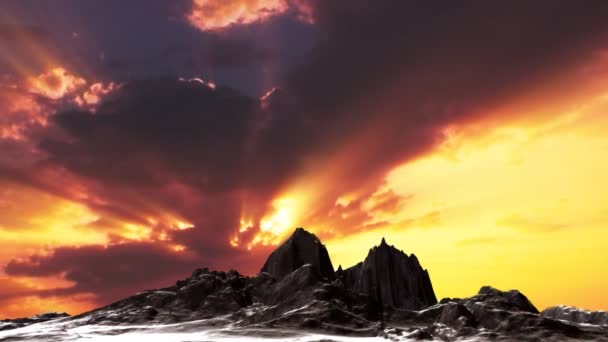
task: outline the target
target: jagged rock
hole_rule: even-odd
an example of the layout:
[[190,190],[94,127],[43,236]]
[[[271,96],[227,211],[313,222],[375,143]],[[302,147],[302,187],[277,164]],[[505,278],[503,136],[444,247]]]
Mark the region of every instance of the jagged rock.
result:
[[479,290],[478,295],[487,297],[481,298],[480,299],[487,303],[491,302],[495,306],[502,305],[502,308],[509,309],[515,308],[520,310],[537,314],[539,313],[538,309],[529,301],[527,297],[517,290],[501,291],[490,286],[484,286]]
[[311,288],[318,284],[322,279],[316,269],[310,264],[306,264],[292,272],[275,284],[268,290],[264,301],[269,304],[273,305],[294,297],[298,297],[298,299],[306,301],[310,299],[310,296],[303,293],[309,290],[313,293]]
[[[328,270],[333,270],[325,249],[313,235],[302,230],[297,230],[280,252],[273,253],[275,260],[263,268],[278,274],[289,272],[278,277],[262,271],[255,277],[243,276],[236,271],[218,272],[203,268],[195,270],[192,275],[167,288],[147,290],[104,307],[70,318],[58,319],[62,314],[47,314],[25,319],[0,321],[0,330],[14,329],[29,324],[51,320],[51,326],[43,322],[35,335],[2,334],[2,340],[19,341],[43,340],[48,341],[72,341],[81,337],[83,325],[104,325],[103,335],[121,334],[128,330],[123,326],[110,332],[112,326],[137,324],[137,331],[147,326],[156,328],[155,332],[188,330],[203,331],[211,329],[244,337],[250,336],[290,338],[305,331],[326,334],[360,336],[377,336],[392,340],[427,340],[460,341],[494,340],[507,341],[561,341],[565,340],[608,341],[608,327],[606,323],[607,312],[591,312],[569,307],[550,308],[540,314],[529,300],[517,290],[503,291],[487,286],[482,287],[479,293],[469,298],[443,299],[437,304],[427,271],[423,270],[415,256],[409,256],[382,241],[381,245],[373,248],[364,262],[346,270],[339,267],[332,282],[327,274]],[[314,259],[315,263],[304,263],[296,268],[292,268],[304,259]]]
[[415,255],[408,256],[404,253],[387,244],[383,237],[380,245],[372,248],[364,261],[343,271],[342,280],[347,288],[359,293],[366,294],[385,305],[403,309],[421,309],[437,303],[428,272],[421,267]]
[[545,309],[541,314],[541,316],[548,318],[563,320],[576,323],[599,325],[608,325],[608,311],[590,311],[569,306],[555,306]]
[[177,296],[180,298],[192,309],[194,309],[199,306],[202,301],[217,288],[220,284],[219,280],[215,277],[209,274],[207,274],[197,279],[199,281],[188,283],[186,280],[182,281],[183,285],[178,282],[178,286],[180,285],[184,286],[178,289]]
[[437,318],[437,322],[451,326],[472,326],[476,324],[476,320],[474,316],[464,305],[457,303],[448,303],[442,306],[441,315]]
[[315,235],[308,232],[302,228],[297,228],[291,237],[287,240],[269,256],[261,271],[268,273],[277,279],[281,279],[302,266],[309,263],[322,277],[332,280],[335,278],[334,270],[328,253],[325,247]]

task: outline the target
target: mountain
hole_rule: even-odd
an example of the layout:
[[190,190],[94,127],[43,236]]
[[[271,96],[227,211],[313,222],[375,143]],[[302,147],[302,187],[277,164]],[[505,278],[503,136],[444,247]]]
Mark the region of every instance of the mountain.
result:
[[297,228],[290,238],[287,239],[282,245],[272,252],[260,271],[268,273],[277,279],[280,279],[306,264],[310,264],[321,276],[331,280],[335,279],[334,270],[326,248],[316,236],[301,228]]
[[410,256],[392,246],[388,245],[383,237],[380,245],[372,248],[363,262],[341,272],[342,279],[346,287],[357,293],[366,294],[384,305],[402,309],[419,310],[438,303],[427,270],[423,269],[415,255]]
[[152,340],[165,341],[219,341],[272,339],[276,341],[307,340],[341,341],[356,337],[373,337],[377,339],[397,341],[428,340],[455,341],[480,341],[491,340],[514,341],[608,341],[607,314],[560,306],[548,309],[540,313],[524,294],[516,290],[503,291],[484,285],[475,296],[467,298],[445,298],[437,303],[428,273],[413,254],[409,256],[382,240],[379,246],[372,248],[364,261],[348,269],[334,272],[326,249],[316,236],[300,228],[270,255],[260,273],[255,276],[245,276],[234,270],[222,272],[202,268],[194,270],[190,276],[164,288],[147,290],[106,306],[72,317],[61,314],[40,315],[30,319],[0,320],[0,341],[75,341],[79,340],[128,341]]

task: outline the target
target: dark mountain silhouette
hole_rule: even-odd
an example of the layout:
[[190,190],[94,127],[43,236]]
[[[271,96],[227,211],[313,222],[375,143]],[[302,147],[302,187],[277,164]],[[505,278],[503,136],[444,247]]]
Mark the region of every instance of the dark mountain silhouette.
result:
[[306,264],[310,264],[320,275],[330,280],[335,278],[334,270],[326,248],[316,236],[301,228],[297,228],[290,238],[285,241],[282,245],[272,252],[260,271],[268,273],[277,279],[280,279]]
[[[195,270],[192,275],[167,288],[147,290],[104,307],[72,317],[53,314],[30,319],[0,321],[0,341],[71,341],[81,338],[94,340],[98,337],[137,332],[147,329],[156,334],[193,332],[198,340],[220,340],[237,336],[282,337],[308,333],[335,335],[327,340],[340,340],[338,335],[361,336],[379,336],[392,340],[478,340],[543,341],[584,340],[608,341],[608,326],[605,312],[591,312],[569,307],[554,307],[539,313],[526,296],[516,290],[503,291],[487,286],[482,287],[479,293],[469,298],[445,298],[437,303],[429,275],[413,254],[409,256],[382,240],[380,245],[372,248],[363,262],[345,270],[334,271],[326,249],[316,236],[300,228],[272,253],[259,274],[253,277],[243,276],[236,271],[220,272],[204,268]],[[209,332],[211,338],[201,337],[202,332]],[[139,334],[131,340],[146,339]],[[30,324],[26,330],[18,329]]]
[[391,306],[396,308],[418,310],[436,304],[437,300],[427,270],[423,269],[415,255],[408,256],[403,252],[387,244],[383,237],[380,245],[372,248],[364,261],[341,272],[342,279],[347,288],[358,293],[366,294],[384,305]]

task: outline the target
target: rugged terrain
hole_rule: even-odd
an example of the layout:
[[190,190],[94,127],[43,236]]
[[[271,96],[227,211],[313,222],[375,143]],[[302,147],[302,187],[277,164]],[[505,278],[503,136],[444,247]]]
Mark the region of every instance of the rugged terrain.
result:
[[61,314],[47,314],[28,319],[0,321],[0,341],[70,341],[82,339],[131,341],[141,339],[165,341],[203,341],[274,338],[278,340],[322,341],[339,340],[441,340],[445,341],[498,340],[542,341],[583,340],[608,341],[608,312],[591,312],[569,307],[554,307],[541,312],[518,290],[501,291],[485,285],[471,298],[436,300],[428,272],[422,268],[416,256],[406,254],[382,241],[379,246],[373,247],[364,261],[348,269],[335,271],[325,247],[316,236],[299,227],[288,240],[270,255],[259,274],[253,277],[244,276],[235,271],[221,272],[197,268],[190,277],[177,281],[175,285],[161,289],[147,290],[104,307],[72,317]]

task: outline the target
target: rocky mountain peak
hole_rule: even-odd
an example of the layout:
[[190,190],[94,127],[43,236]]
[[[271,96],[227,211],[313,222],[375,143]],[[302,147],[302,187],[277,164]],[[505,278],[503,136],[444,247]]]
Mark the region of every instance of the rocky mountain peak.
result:
[[333,267],[326,248],[316,236],[302,228],[297,228],[291,236],[284,243],[271,253],[260,271],[268,273],[277,279],[281,279],[302,266],[309,263],[317,273],[323,277],[331,280],[335,279],[335,275]]
[[378,246],[373,247],[364,261],[348,269],[344,270],[342,279],[346,286],[356,292],[366,294],[385,305],[406,309],[421,309],[436,304],[437,300],[427,271],[422,268],[414,254],[410,256],[390,245],[383,238]]

